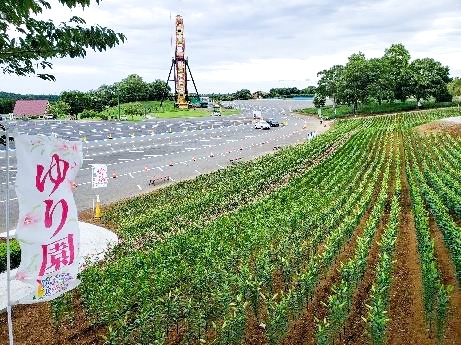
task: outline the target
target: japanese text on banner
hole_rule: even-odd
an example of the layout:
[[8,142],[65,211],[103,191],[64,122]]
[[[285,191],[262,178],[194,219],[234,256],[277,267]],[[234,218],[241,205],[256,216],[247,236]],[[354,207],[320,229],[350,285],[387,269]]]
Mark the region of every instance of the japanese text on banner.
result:
[[75,185],[75,179],[82,162],[82,147],[81,142],[76,142],[40,135],[20,135],[15,138],[17,162],[16,192],[19,205],[19,217],[16,233],[16,237],[21,247],[21,263],[16,274],[16,279],[32,285],[35,292],[30,296],[20,301],[20,303],[33,303],[53,299],[78,285],[79,243],[78,215],[71,188]]

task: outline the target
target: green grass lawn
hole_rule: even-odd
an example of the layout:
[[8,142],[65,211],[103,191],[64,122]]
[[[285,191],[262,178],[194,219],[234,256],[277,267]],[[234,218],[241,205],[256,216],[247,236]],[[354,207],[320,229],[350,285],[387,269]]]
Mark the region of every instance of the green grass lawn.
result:
[[[120,104],[120,115],[121,119],[125,119],[131,121],[141,121],[147,118],[176,118],[199,117],[211,116],[212,110],[208,109],[202,108],[178,109],[174,107],[174,102],[170,101],[164,101],[161,107],[159,101],[145,101],[143,102],[139,102],[144,110],[144,115],[134,115],[136,116],[127,115],[125,111],[132,103]],[[99,113],[103,119],[119,119],[119,110],[117,105],[116,107],[109,108]],[[240,112],[235,109],[222,109],[221,114],[224,116],[237,114]]]

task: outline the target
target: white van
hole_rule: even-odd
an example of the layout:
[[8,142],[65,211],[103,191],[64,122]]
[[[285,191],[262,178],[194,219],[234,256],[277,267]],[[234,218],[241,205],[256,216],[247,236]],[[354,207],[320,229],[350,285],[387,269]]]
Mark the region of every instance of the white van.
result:
[[261,111],[258,111],[254,110],[253,113],[253,118],[256,119],[262,119],[262,116]]

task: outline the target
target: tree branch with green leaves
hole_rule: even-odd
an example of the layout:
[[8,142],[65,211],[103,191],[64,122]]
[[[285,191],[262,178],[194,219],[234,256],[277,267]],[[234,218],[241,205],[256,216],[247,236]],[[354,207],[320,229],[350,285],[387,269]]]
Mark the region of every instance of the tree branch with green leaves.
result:
[[[125,42],[126,38],[123,33],[117,33],[111,29],[97,25],[93,26],[87,26],[83,18],[76,16],[71,17],[68,21],[57,24],[50,20],[40,20],[36,17],[45,10],[51,10],[51,4],[44,0],[5,0],[0,3],[0,67],[5,74],[13,74],[24,76],[36,74],[39,78],[47,80],[55,80],[54,75],[47,73],[36,73],[46,69],[52,69],[52,58],[75,57],[85,58],[88,49],[101,52]],[[91,5],[92,0],[57,0],[63,5],[71,9],[77,7],[85,8]],[[99,6],[100,0],[94,0],[94,2]]]

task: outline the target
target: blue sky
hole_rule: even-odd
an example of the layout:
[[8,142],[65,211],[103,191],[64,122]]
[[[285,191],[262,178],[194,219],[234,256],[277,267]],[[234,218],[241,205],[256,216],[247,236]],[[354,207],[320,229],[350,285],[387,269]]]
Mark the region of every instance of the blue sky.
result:
[[186,44],[186,55],[199,92],[234,92],[243,88],[266,91],[275,87],[305,87],[316,84],[318,72],[337,64],[345,64],[349,56],[360,51],[368,58],[383,56],[385,49],[394,43],[402,43],[410,53],[412,59],[430,57],[450,67],[452,77],[461,76],[461,7],[458,0],[421,1],[417,0],[383,0],[367,1],[351,0],[335,1],[287,0],[278,2],[266,0],[204,0],[199,2],[190,0],[151,1],[129,0],[102,0],[99,6],[93,5],[85,10],[75,9],[71,11],[51,0],[52,10],[43,12],[42,17],[60,21],[79,14],[90,24],[98,24],[124,33],[127,37],[126,43],[102,53],[89,52],[85,59],[55,59],[52,72],[57,78],[56,82],[43,81],[35,77],[20,77],[0,74],[0,91],[41,94],[57,94],[66,90],[86,91],[119,81],[131,74],[139,74],[147,83],[159,79],[166,80],[173,55],[171,43],[175,15],[183,15]]

